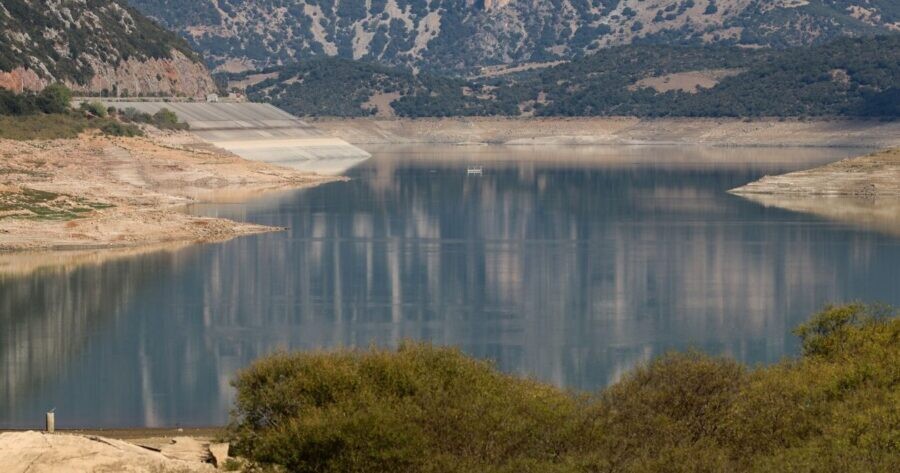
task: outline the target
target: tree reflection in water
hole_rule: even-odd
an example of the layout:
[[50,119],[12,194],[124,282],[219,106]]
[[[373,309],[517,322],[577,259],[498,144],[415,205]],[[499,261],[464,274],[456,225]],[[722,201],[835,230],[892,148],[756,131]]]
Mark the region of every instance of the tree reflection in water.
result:
[[[605,148],[598,163],[552,155],[511,162],[506,157],[534,151],[454,150],[382,154],[355,171],[353,180],[240,205],[200,206],[195,212],[288,227],[288,231],[62,270],[0,278],[0,427],[37,426],[43,411],[57,406],[59,426],[140,426],[220,424],[226,420],[231,397],[229,381],[236,370],[272,350],[395,344],[406,337],[459,346],[471,354],[495,360],[502,369],[575,388],[592,389],[613,382],[636,363],[670,350],[692,346],[752,363],[775,361],[797,350],[789,329],[827,302],[860,298],[900,304],[900,241],[895,237],[762,206],[724,192],[761,176],[851,155],[853,151],[756,150],[734,160],[734,150],[675,151],[663,148],[628,150]],[[484,176],[466,176],[466,166],[474,162],[484,165]],[[713,163],[731,157],[729,165]]]

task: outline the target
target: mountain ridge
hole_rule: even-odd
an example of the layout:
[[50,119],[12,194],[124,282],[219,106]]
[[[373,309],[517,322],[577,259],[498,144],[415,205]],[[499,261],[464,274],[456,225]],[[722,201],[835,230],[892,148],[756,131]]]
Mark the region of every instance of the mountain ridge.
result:
[[746,47],[790,47],[824,43],[839,37],[900,31],[900,6],[893,0],[453,0],[257,0],[251,1],[229,0],[129,0],[137,8],[186,37],[213,64],[230,71],[292,62],[317,56],[336,56],[425,70],[458,71],[492,65],[536,61],[566,60],[612,46],[642,42],[740,45]]
[[271,103],[299,116],[399,116],[403,117],[498,116],[779,117],[876,117],[894,119],[900,116],[900,34],[863,38],[842,38],[819,46],[784,49],[748,49],[732,46],[630,45],[607,48],[595,54],[539,69],[524,69],[501,76],[490,75],[466,79],[427,72],[415,74],[411,70],[340,58],[316,58],[251,74],[227,74],[232,86],[244,86],[251,99]]

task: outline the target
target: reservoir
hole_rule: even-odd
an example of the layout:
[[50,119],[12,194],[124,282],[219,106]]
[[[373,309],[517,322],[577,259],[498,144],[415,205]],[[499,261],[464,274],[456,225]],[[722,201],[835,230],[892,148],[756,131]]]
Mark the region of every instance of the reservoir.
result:
[[455,347],[496,364],[503,371],[578,390],[596,390],[616,381],[636,365],[672,350],[696,349],[734,358],[750,365],[774,363],[798,353],[799,345],[791,330],[827,304],[857,300],[900,304],[900,234],[763,205],[726,192],[763,176],[816,166],[866,152],[854,149],[648,147],[516,147],[462,146],[370,148],[373,158],[348,171],[349,180],[304,190],[269,194],[247,201],[192,206],[192,213],[284,227],[287,231],[107,258],[102,255],[63,265],[44,264],[32,272],[0,267],[0,428],[38,428],[45,412],[55,408],[57,428],[213,426],[226,424],[233,394],[229,383],[238,369],[273,351],[397,345],[404,340],[424,340]]

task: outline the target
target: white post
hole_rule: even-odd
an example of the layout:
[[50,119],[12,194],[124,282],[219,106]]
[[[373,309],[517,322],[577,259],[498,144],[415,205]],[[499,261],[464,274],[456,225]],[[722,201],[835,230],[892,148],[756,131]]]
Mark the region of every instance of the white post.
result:
[[46,413],[46,433],[55,433],[55,413],[51,411]]

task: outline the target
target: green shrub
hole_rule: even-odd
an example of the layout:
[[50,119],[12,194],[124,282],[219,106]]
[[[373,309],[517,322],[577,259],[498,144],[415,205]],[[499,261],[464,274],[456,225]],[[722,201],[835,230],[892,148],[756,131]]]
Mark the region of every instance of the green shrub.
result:
[[97,128],[106,135],[113,136],[132,137],[143,136],[143,132],[136,126],[131,124],[125,124],[112,120],[107,120]]
[[669,465],[687,462],[692,465],[702,464],[705,470],[724,469],[728,463],[728,452],[714,440],[719,437],[746,376],[745,369],[734,361],[709,357],[698,353],[679,354],[674,353],[637,368],[622,380],[600,393],[597,399],[585,412],[590,431],[582,437],[590,440],[582,449],[601,455],[605,464],[616,465],[627,470],[649,468],[654,471],[664,470]]
[[350,352],[276,355],[259,362],[239,375],[235,383],[238,391],[235,421],[230,428],[236,451],[260,463],[279,464],[294,472],[425,471],[484,471],[521,464],[550,465],[558,462],[566,432],[574,423],[575,399],[549,386],[500,374],[486,363],[465,357],[456,350],[406,342],[396,352],[374,349],[367,352]]
[[694,353],[667,355],[635,369],[620,381],[591,397],[562,391],[550,386],[501,374],[484,362],[473,360],[452,349],[407,342],[395,351],[380,349],[303,354],[278,354],[255,363],[236,378],[237,399],[229,434],[235,450],[254,463],[299,472],[448,472],[461,471],[512,472],[757,472],[780,471],[825,472],[900,472],[900,320],[897,310],[855,304],[827,308],[797,330],[805,348],[800,358],[750,370],[735,362]]
[[129,107],[124,110],[120,113],[120,118],[127,122],[152,123],[153,119],[151,115],[144,112],[141,112],[133,107]]
[[152,116],[152,124],[158,128],[164,130],[184,130],[188,129],[188,124],[180,122],[176,113],[166,108],[162,108]]
[[61,114],[69,111],[72,92],[63,84],[51,84],[43,89],[40,93],[36,94],[30,91],[18,94],[0,87],[0,116],[21,116],[39,113],[54,114]]
[[67,112],[70,108],[70,104],[72,97],[72,93],[70,89],[62,84],[56,83],[46,86],[37,96],[37,104],[41,111],[48,114],[55,114]]
[[82,102],[79,107],[80,110],[86,113],[95,117],[101,118],[105,118],[108,113],[106,106],[102,103],[98,101],[94,101],[90,102]]
[[88,127],[87,121],[82,117],[73,116],[68,114],[35,114],[37,115],[16,116],[8,117],[0,116],[0,138],[6,139],[23,140],[55,139],[64,138],[75,138]]

